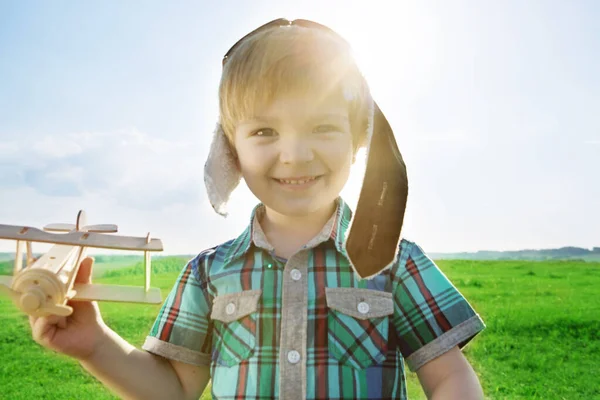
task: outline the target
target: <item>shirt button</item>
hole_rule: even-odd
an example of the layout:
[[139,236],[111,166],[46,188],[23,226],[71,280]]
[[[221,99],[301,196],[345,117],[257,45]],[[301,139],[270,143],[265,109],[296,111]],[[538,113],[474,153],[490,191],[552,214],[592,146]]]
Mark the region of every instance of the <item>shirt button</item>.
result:
[[235,312],[236,308],[235,304],[233,303],[229,303],[226,308],[226,310],[225,310],[228,315],[232,315]]
[[297,269],[293,269],[291,272],[291,277],[294,281],[298,281],[300,280],[302,276],[301,272]]
[[293,351],[289,351],[287,355],[288,360],[291,364],[295,364],[299,362],[300,360],[300,353],[294,350]]
[[367,314],[369,312],[370,308],[367,302],[362,302],[360,303],[359,303],[357,308],[359,313],[363,314]]

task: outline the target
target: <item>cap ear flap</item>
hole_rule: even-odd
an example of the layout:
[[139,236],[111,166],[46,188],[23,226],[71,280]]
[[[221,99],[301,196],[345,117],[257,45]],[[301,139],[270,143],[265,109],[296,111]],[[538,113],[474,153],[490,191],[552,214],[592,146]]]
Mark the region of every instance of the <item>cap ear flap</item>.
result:
[[369,279],[389,268],[397,261],[398,252],[408,195],[408,180],[406,166],[398,148],[391,126],[375,102],[373,102],[369,115],[369,121],[367,131],[367,156],[365,172],[357,206],[349,225],[344,245],[351,265],[360,278]]
[[237,163],[237,159],[229,141],[226,136],[221,124],[217,124],[214,133],[208,157],[204,167],[204,180],[209,200],[214,210],[219,214],[223,216],[227,216],[227,211],[226,207],[232,192],[238,186],[241,179],[241,173]]

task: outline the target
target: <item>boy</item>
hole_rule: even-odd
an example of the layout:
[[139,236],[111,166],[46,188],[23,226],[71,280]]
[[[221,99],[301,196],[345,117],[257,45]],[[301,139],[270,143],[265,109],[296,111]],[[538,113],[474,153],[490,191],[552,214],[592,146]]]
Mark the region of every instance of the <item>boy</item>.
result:
[[[224,213],[228,196],[242,177],[261,203],[253,211],[248,228],[237,238],[198,254],[183,270],[159,314],[141,352],[105,326],[95,303],[73,303],[74,313],[68,320],[52,317],[31,320],[33,337],[41,344],[77,358],[85,368],[122,397],[150,399],[198,398],[211,377],[213,399],[406,399],[404,361],[418,376],[428,397],[440,399],[477,399],[483,396],[477,377],[459,350],[485,327],[481,319],[418,245],[398,237],[404,212],[406,188],[384,176],[382,192],[371,193],[370,184],[401,165],[401,158],[381,160],[386,149],[397,150],[387,123],[372,101],[366,84],[352,59],[347,43],[323,26],[307,21],[275,20],[244,36],[225,56],[220,92],[220,119],[204,174],[210,199],[217,212]],[[357,150],[365,143],[369,148],[366,177],[355,218],[339,195],[348,177]],[[77,279],[88,281],[93,260],[85,259]]]

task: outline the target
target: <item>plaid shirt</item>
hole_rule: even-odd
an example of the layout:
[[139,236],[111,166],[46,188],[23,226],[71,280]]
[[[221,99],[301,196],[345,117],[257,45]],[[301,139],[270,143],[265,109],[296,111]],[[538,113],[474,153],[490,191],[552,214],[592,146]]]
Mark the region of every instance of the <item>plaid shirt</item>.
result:
[[147,351],[172,359],[193,364],[211,366],[213,399],[406,399],[405,363],[413,371],[457,345],[462,348],[486,326],[471,306],[421,248],[412,242],[402,238],[396,263],[372,279],[362,280],[355,274],[345,254],[343,241],[351,219],[351,211],[340,198],[337,210],[318,236],[287,261],[276,257],[258,222],[264,208],[260,205],[254,209],[249,227],[238,238],[201,253],[184,268],[165,302],[143,347]]

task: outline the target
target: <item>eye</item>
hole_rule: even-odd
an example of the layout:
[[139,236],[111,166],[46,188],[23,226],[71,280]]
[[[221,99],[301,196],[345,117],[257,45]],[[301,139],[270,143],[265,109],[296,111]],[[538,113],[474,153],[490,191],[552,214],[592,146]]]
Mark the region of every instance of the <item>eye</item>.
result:
[[343,130],[342,129],[334,125],[328,124],[321,124],[323,125],[318,125],[314,130],[315,133],[321,133],[336,132],[340,132]]
[[274,129],[270,128],[259,128],[261,129],[254,130],[251,135],[251,136],[262,137],[271,137],[276,135],[276,133]]

